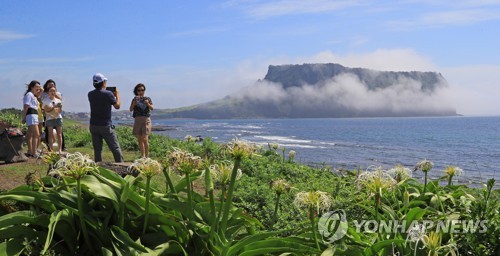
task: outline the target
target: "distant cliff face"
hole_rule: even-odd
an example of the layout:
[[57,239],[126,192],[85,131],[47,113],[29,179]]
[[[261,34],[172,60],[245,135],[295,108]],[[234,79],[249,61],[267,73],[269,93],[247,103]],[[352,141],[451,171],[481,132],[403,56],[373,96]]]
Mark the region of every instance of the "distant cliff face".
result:
[[171,110],[166,113],[158,113],[162,117],[210,119],[215,118],[318,118],[341,117],[387,117],[410,116],[445,116],[456,115],[456,111],[446,100],[447,82],[441,74],[434,72],[407,72],[379,71],[361,68],[350,68],[337,64],[311,64],[270,66],[265,78],[233,95],[215,101],[177,110]]
[[396,84],[403,79],[410,79],[421,82],[423,90],[433,91],[438,86],[446,85],[446,81],[441,74],[434,72],[419,72],[415,71],[409,72],[377,71],[361,68],[351,68],[345,67],[339,64],[331,63],[327,64],[313,64],[269,66],[268,72],[263,80],[282,84],[284,88],[296,86],[302,86],[305,84],[314,85],[321,84],[337,76],[345,74],[350,74],[354,75],[364,84],[370,89],[376,89],[385,88],[390,86]]

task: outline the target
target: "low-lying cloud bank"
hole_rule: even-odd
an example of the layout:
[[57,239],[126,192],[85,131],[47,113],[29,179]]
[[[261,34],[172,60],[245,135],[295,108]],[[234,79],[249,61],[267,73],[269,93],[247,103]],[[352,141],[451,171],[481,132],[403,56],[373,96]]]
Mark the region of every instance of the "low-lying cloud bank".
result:
[[320,85],[311,85],[305,84],[299,87],[297,86],[285,88],[280,84],[266,81],[259,81],[255,85],[246,87],[231,97],[260,102],[271,102],[277,105],[293,104],[296,108],[311,109],[323,109],[327,111],[332,108],[336,108],[340,107],[363,112],[369,111],[374,112],[387,112],[396,113],[419,112],[439,112],[450,111],[454,109],[448,97],[450,89],[445,82],[437,86],[434,91],[429,91],[421,90],[422,86],[421,82],[411,79],[400,79],[395,83],[384,88],[380,88],[375,90],[370,89],[354,75],[350,74],[343,74],[332,79]]

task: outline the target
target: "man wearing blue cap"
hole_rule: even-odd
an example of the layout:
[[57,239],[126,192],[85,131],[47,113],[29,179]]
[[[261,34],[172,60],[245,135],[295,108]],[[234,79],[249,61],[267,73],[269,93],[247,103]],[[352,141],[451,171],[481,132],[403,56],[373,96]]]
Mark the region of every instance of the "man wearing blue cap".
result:
[[96,163],[102,161],[102,147],[103,145],[102,140],[104,139],[113,154],[115,162],[124,162],[120,146],[111,121],[111,105],[116,109],[120,109],[120,98],[118,90],[106,90],[107,78],[100,73],[96,73],[93,77],[93,86],[96,88],[88,93],[88,97],[90,104],[91,111],[90,124],[89,128],[92,136],[92,140],[94,151],[94,159]]

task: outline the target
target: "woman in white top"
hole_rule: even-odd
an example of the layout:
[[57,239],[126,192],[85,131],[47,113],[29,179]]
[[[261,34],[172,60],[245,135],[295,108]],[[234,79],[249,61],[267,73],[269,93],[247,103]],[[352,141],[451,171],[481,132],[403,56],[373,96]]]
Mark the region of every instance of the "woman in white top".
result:
[[51,87],[48,92],[48,96],[42,102],[45,113],[45,124],[48,129],[48,142],[49,150],[51,151],[53,150],[54,136],[53,131],[54,127],[56,129],[57,139],[59,153],[62,153],[62,101],[55,96],[57,92],[55,87]]
[[37,157],[36,153],[37,145],[40,135],[38,127],[39,120],[38,119],[38,101],[37,96],[41,92],[42,88],[39,82],[33,79],[28,85],[27,91],[25,93],[23,99],[23,105],[22,124],[26,123],[27,127],[28,127],[27,136],[28,151],[27,154],[28,157]]
[[[48,97],[49,99],[49,91],[52,87],[56,89],[56,93],[55,97],[60,100],[63,101],[62,94],[57,90],[57,86],[55,81],[52,79],[48,79],[43,86],[44,92],[40,97],[41,102],[43,103]],[[52,145],[49,145],[49,133],[53,133],[53,130],[49,130],[47,125],[44,125],[45,127],[44,131],[45,133],[44,141],[47,146],[52,149]],[[61,150],[65,151],[65,145],[64,130],[62,133],[62,144],[57,144],[63,149]],[[44,111],[44,122],[46,118],[45,110]]]

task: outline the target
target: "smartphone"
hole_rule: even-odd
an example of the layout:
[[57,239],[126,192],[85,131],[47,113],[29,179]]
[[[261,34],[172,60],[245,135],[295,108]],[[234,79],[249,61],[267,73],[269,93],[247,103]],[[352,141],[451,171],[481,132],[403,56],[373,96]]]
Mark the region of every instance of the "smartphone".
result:
[[113,92],[117,91],[116,90],[116,87],[112,86],[114,87],[106,87],[106,90]]

